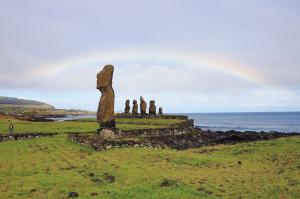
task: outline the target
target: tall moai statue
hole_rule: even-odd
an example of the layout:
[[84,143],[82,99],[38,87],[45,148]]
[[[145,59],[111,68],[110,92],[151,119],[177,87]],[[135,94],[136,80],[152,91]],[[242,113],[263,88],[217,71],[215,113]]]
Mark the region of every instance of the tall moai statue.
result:
[[102,94],[99,102],[97,114],[97,120],[101,129],[106,128],[115,128],[114,106],[115,96],[114,91],[112,87],[112,81],[113,77],[114,67],[113,65],[106,65],[97,75],[97,86],[96,88],[100,90],[101,94]]
[[155,100],[151,100],[150,103],[149,111],[149,115],[156,115],[156,111]]
[[130,100],[127,99],[125,103],[125,108],[124,112],[125,114],[129,114],[130,112]]
[[133,100],[132,114],[135,115],[139,114],[138,113],[138,105],[137,100]]
[[163,111],[162,107],[159,107],[159,115],[163,115]]
[[142,96],[140,98],[140,114],[142,115],[146,115],[147,104],[145,100],[144,100]]

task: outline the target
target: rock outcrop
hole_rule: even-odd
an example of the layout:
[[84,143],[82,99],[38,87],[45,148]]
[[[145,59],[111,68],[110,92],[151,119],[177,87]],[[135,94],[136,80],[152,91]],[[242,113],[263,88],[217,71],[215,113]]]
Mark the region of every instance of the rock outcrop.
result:
[[140,98],[140,114],[142,115],[146,115],[147,104],[145,100],[144,100],[142,96]]
[[132,114],[134,115],[138,115],[138,105],[137,100],[133,100]]
[[156,111],[155,100],[151,100],[150,103],[149,111],[149,115],[156,115]]
[[125,114],[129,114],[130,112],[130,100],[127,99],[125,103],[125,108],[124,112]]
[[106,65],[97,75],[97,89],[99,89],[102,95],[101,96],[98,107],[97,116],[97,120],[100,126],[100,130],[102,128],[115,128],[114,106],[115,95],[112,86],[112,82],[114,69],[113,65]]

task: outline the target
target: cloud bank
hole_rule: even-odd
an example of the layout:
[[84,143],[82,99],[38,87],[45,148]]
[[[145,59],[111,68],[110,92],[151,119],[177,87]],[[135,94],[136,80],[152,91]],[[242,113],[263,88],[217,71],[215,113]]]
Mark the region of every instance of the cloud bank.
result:
[[300,110],[300,59],[298,55],[300,43],[300,28],[298,24],[300,16],[296,9],[299,3],[295,1],[247,1],[242,3],[238,1],[190,1],[125,1],[51,1],[1,2],[0,35],[0,71],[0,94],[21,97],[39,99],[63,108],[82,108],[95,110],[100,93],[95,88],[95,75],[106,63],[115,65],[114,85],[116,93],[116,110],[122,110],[126,99],[138,99],[141,94],[149,100],[154,99],[169,112],[275,111]]

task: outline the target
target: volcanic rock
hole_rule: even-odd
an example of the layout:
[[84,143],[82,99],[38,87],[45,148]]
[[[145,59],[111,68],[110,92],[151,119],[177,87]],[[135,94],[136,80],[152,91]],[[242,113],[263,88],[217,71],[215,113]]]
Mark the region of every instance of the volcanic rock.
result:
[[77,192],[70,192],[69,194],[69,198],[74,198],[79,196]]
[[156,109],[155,102],[156,101],[152,100],[150,101],[149,114],[150,115],[156,115]]
[[97,114],[97,120],[99,124],[100,128],[115,128],[114,106],[115,95],[112,86],[112,81],[113,77],[114,67],[113,65],[106,65],[97,75],[97,89],[99,89],[102,95],[101,96],[99,103]]
[[140,114],[142,115],[146,115],[147,104],[141,95],[140,100]]
[[162,115],[163,114],[163,110],[162,107],[159,107],[159,115]]
[[130,100],[127,99],[125,103],[125,108],[124,112],[125,114],[129,114],[130,112]]
[[132,114],[137,115],[138,113],[138,107],[137,100],[133,100]]

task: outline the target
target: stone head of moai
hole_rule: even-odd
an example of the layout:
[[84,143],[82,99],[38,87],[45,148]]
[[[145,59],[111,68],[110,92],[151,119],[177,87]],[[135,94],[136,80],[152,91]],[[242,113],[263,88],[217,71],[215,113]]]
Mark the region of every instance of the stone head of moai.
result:
[[156,101],[152,100],[150,101],[149,114],[150,115],[156,115],[156,109],[155,102]]
[[111,88],[112,90],[112,82],[114,69],[113,65],[106,65],[97,75],[97,90],[98,88],[101,92],[107,88]]
[[138,105],[137,100],[133,100],[132,114],[137,115],[138,113]]
[[142,115],[146,115],[147,104],[143,97],[141,95],[140,100],[140,114]]
[[100,90],[101,94],[102,94],[99,102],[97,114],[97,120],[100,126],[100,128],[115,128],[114,106],[115,95],[112,86],[112,81],[113,77],[114,67],[113,65],[107,65],[103,67],[103,68],[97,75],[97,84],[96,88]]
[[125,103],[125,108],[124,112],[125,114],[129,114],[130,112],[130,100],[127,99]]
[[162,107],[159,107],[159,115],[162,115],[163,114],[163,110]]

